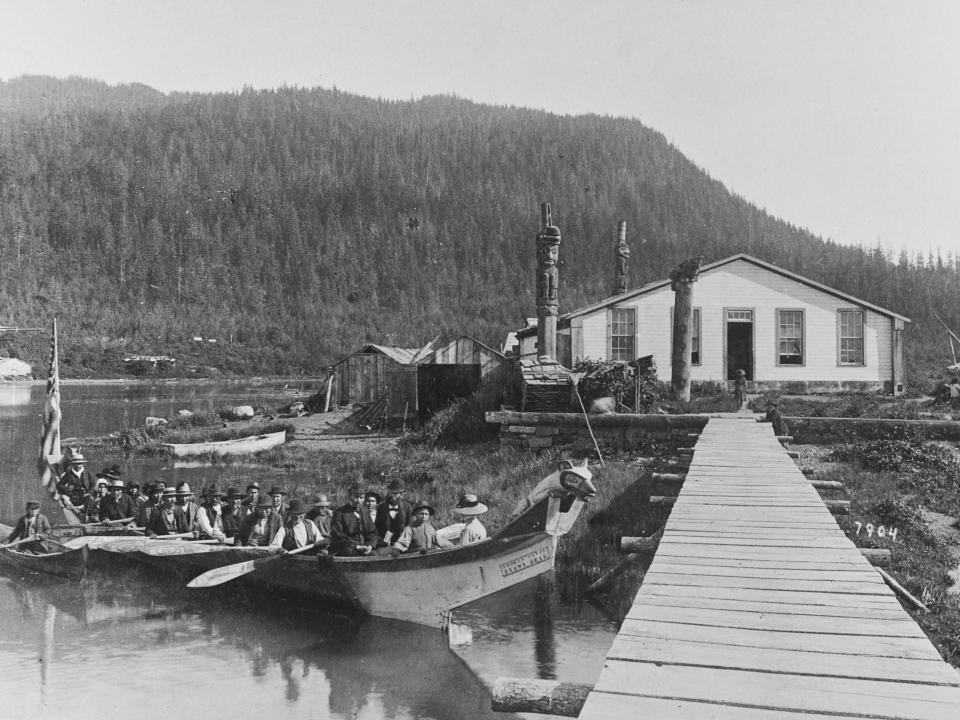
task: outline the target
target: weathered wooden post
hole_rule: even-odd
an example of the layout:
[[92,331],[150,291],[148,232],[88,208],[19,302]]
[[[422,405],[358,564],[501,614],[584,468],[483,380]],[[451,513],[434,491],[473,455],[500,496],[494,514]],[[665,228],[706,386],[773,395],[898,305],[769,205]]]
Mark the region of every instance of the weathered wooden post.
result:
[[677,400],[690,401],[690,375],[692,344],[693,316],[693,283],[697,282],[702,262],[702,255],[687,259],[670,273],[671,287],[675,294],[673,321],[672,364],[671,386]]
[[541,206],[542,227],[536,238],[537,270],[537,295],[536,299],[538,323],[537,338],[538,356],[546,356],[556,360],[556,324],[558,312],[558,275],[557,264],[561,239],[560,230],[552,224],[550,204],[544,202]]
[[630,250],[626,243],[626,220],[621,220],[618,225],[616,253],[617,258],[616,267],[616,278],[613,293],[615,295],[625,293],[627,289],[627,282],[628,262],[630,255]]

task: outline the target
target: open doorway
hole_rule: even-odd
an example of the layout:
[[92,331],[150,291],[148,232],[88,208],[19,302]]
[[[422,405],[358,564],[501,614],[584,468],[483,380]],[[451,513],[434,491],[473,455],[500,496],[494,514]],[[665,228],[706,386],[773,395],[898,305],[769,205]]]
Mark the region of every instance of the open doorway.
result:
[[738,370],[743,369],[748,380],[754,380],[753,345],[753,310],[727,310],[725,319],[726,331],[726,379],[735,380]]

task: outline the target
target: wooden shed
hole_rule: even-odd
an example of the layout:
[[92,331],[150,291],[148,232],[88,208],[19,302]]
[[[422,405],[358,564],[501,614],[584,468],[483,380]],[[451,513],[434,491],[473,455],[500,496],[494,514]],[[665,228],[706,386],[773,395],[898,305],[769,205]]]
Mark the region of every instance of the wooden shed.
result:
[[485,378],[492,372],[510,364],[510,360],[496,350],[467,335],[462,335],[444,346],[425,356],[418,364],[423,365],[474,365],[479,367],[479,379]]
[[416,366],[413,362],[419,350],[407,348],[368,344],[337,362],[334,366],[334,387],[331,394],[342,405],[373,403],[384,396],[388,396],[388,417],[399,417],[403,415],[405,403],[409,413],[417,409],[416,394]]

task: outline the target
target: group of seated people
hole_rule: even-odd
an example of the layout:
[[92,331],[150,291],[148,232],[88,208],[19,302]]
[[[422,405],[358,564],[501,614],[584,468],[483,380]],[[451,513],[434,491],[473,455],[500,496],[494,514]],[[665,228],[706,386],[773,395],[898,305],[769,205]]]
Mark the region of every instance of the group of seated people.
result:
[[[162,480],[141,489],[138,483],[124,483],[118,465],[97,472],[95,483],[86,471],[83,455],[75,448],[69,448],[64,460],[67,468],[56,485],[61,496],[87,523],[119,521],[141,529],[148,537],[177,535],[240,545],[266,547],[279,553],[310,548],[322,553],[343,556],[410,553],[454,546],[454,542],[437,533],[431,522],[436,510],[425,502],[411,503],[404,498],[406,489],[400,480],[391,480],[384,498],[377,491],[351,487],[348,502],[334,511],[326,495],[317,495],[309,501],[299,498],[286,502],[287,492],[277,486],[261,496],[259,483],[251,482],[244,493],[231,486],[224,495],[214,483],[203,491],[199,505],[187,482],[169,488]],[[457,544],[464,545],[487,539],[487,531],[478,518],[488,509],[474,494],[463,494],[454,510],[465,519]]]

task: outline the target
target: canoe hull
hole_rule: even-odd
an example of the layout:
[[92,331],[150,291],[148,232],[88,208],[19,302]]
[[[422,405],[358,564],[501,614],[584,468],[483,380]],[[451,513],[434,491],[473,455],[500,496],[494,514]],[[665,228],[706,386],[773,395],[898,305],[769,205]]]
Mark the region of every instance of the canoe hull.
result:
[[87,565],[88,551],[86,547],[70,548],[48,540],[37,540],[17,547],[0,549],[0,564],[21,573],[53,575],[79,581],[84,577]]
[[162,445],[175,457],[186,457],[208,455],[247,455],[268,450],[283,444],[286,439],[286,431],[278,431],[278,432],[223,441],[217,441],[183,444],[166,443]]

